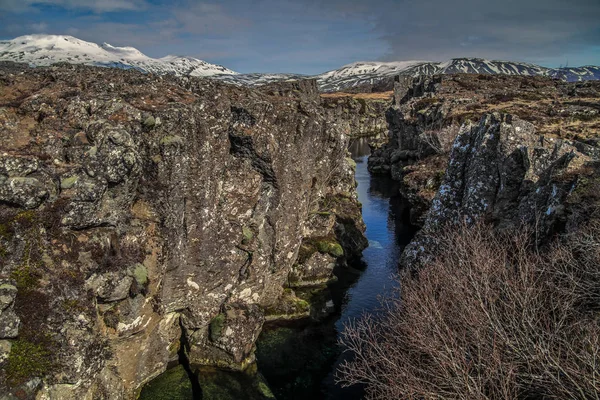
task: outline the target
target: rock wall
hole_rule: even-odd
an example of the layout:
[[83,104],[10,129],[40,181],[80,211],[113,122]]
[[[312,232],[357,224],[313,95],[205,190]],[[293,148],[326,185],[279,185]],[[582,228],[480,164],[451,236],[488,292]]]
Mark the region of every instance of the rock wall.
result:
[[542,243],[555,233],[563,231],[571,217],[568,205],[579,193],[579,189],[587,176],[595,174],[593,166],[600,156],[600,149],[585,144],[537,135],[533,124],[507,114],[486,114],[478,124],[463,124],[453,145],[445,176],[427,214],[423,228],[403,253],[402,264],[413,267],[417,267],[428,260],[431,248],[435,248],[436,234],[450,225],[469,224],[485,221],[500,229],[516,230],[526,226],[533,230],[537,243]]
[[389,134],[387,142],[380,148],[375,150],[369,160],[369,170],[373,173],[388,174],[401,183],[401,193],[411,202],[411,222],[421,227],[425,222],[426,214],[442,182],[452,149],[452,145],[463,123],[477,124],[483,116],[489,113],[506,113],[533,124],[535,128],[535,135],[549,138],[570,140],[577,147],[589,145],[597,146],[597,133],[600,129],[600,82],[568,83],[537,77],[525,77],[457,74],[453,75],[414,78],[399,77],[394,84],[394,104],[387,111]]
[[391,104],[391,92],[377,94],[366,94],[362,93],[353,95],[344,93],[322,94],[323,105],[329,117],[337,122],[350,137],[369,137],[372,144],[378,147],[387,139],[388,127],[385,115],[387,110]]
[[34,69],[8,64],[0,68],[0,392],[18,394],[19,398],[60,399],[126,399],[135,397],[142,385],[165,370],[169,362],[177,360],[181,345],[190,363],[241,369],[253,361],[253,346],[265,319],[282,310],[281,303],[297,301],[290,287],[333,280],[333,267],[357,255],[367,245],[351,166],[347,158],[347,137],[322,106],[314,81],[290,82],[249,90],[202,79],[159,77],[134,72],[70,66]]

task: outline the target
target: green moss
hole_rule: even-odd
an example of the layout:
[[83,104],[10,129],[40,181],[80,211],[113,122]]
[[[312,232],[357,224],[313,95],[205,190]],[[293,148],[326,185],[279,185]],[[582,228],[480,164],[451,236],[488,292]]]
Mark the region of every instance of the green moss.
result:
[[259,380],[257,387],[260,394],[266,398],[270,398],[274,399],[275,397],[271,390],[266,383],[261,380],[260,382]]
[[66,299],[62,301],[62,306],[64,310],[70,313],[81,311],[83,307],[82,306],[79,300],[75,299]]
[[23,211],[18,214],[17,215],[14,219],[15,222],[19,222],[23,223],[23,222],[31,224],[35,221],[35,217],[36,215],[35,211],[29,210],[25,211]]
[[209,332],[210,340],[214,342],[218,340],[222,335],[223,331],[223,327],[226,319],[224,314],[219,314],[210,321],[209,328]]
[[138,399],[141,400],[185,400],[192,399],[192,386],[188,375],[183,366],[180,365],[176,367],[169,369],[165,372],[144,386]]
[[242,228],[242,232],[243,236],[242,243],[245,244],[249,244],[252,240],[254,237],[254,233],[251,228],[245,226],[243,227]]
[[0,238],[7,240],[9,240],[11,239],[13,234],[12,230],[8,224],[0,224]]
[[344,251],[340,244],[334,241],[323,240],[318,242],[317,243],[317,248],[319,252],[329,254],[334,257],[340,257],[344,255]]
[[16,283],[17,288],[20,290],[29,290],[34,288],[37,286],[39,278],[30,265],[31,264],[23,264],[16,269],[12,271],[10,276]]
[[302,312],[309,311],[310,309],[310,304],[305,300],[299,298],[295,298],[291,301],[293,301],[293,305],[297,312]]
[[8,381],[13,385],[19,385],[35,377],[42,377],[48,373],[52,366],[51,355],[50,351],[44,348],[43,344],[30,342],[23,339],[20,339],[13,342],[9,355],[6,370]]
[[182,137],[177,135],[172,135],[174,136],[166,136],[161,139],[160,142],[161,145],[167,146],[175,144],[181,144],[183,143],[183,139]]
[[356,162],[350,157],[346,157],[346,160],[350,167],[354,170],[356,170]]
[[156,123],[156,121],[154,117],[150,115],[143,121],[143,124],[145,128],[150,129],[154,127]]
[[18,289],[14,286],[10,284],[5,283],[0,285],[0,290],[6,290],[6,289],[10,290],[14,290]]
[[293,290],[289,289],[284,290],[284,295],[276,305],[265,310],[265,315],[269,321],[284,319],[282,320],[300,319],[308,317],[311,307],[309,302],[296,296]]
[[76,176],[70,176],[72,177],[68,177],[62,178],[60,183],[61,189],[65,190],[68,189],[72,188],[76,183],[78,181],[78,177]]
[[143,264],[139,263],[133,266],[131,274],[140,286],[144,286],[148,281],[148,273],[147,269]]

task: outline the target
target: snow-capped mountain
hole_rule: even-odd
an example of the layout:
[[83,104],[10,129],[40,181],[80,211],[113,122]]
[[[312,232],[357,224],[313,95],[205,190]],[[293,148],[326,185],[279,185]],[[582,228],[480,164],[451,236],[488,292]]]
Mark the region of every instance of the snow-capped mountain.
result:
[[224,67],[190,57],[167,56],[159,59],[149,57],[132,47],[115,47],[105,43],[101,45],[81,40],[71,36],[57,35],[26,35],[7,41],[0,41],[0,61],[11,61],[27,63],[33,66],[45,66],[60,62],[108,67],[131,68],[149,73],[197,76],[210,76],[222,74],[235,75],[235,72]]
[[503,61],[493,61],[477,58],[457,58],[441,63],[417,61],[395,62],[358,62],[344,66],[339,69],[327,72],[316,76],[318,80],[321,90],[333,92],[375,84],[388,80],[397,75],[408,75],[413,76],[439,74],[471,73],[476,74],[497,74],[531,76],[547,76],[568,81],[596,80],[600,79],[600,67],[590,66],[575,68],[565,68],[551,69],[528,63]]
[[222,66],[212,64],[190,57],[168,56],[157,59],[149,57],[132,47],[115,47],[105,43],[101,45],[84,41],[71,36],[55,35],[27,35],[7,41],[0,41],[0,61],[11,61],[28,63],[33,66],[45,66],[60,62],[129,69],[133,68],[148,73],[211,77],[233,84],[247,86],[255,86],[278,81],[308,78],[316,78],[321,90],[325,92],[331,92],[347,90],[365,90],[377,86],[377,90],[387,90],[391,88],[394,76],[401,75],[417,76],[422,75],[463,73],[486,74],[500,74],[534,76],[546,76],[567,81],[600,80],[600,66],[570,67],[551,69],[528,63],[504,61],[493,61],[477,58],[456,58],[443,63],[422,61],[376,62],[357,62],[314,76],[295,74],[267,74],[261,73],[239,74]]
[[583,66],[581,67],[569,67],[553,69],[549,71],[548,75],[554,78],[569,81],[600,80],[600,66]]
[[250,73],[248,74],[222,75],[216,75],[210,78],[221,80],[222,81],[240,86],[258,86],[274,82],[311,78],[311,76],[297,74],[275,73]]

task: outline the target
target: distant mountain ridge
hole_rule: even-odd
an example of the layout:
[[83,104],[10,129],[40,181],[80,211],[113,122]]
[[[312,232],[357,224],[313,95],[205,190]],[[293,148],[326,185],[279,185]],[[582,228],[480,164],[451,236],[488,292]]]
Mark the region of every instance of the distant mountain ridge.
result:
[[106,43],[100,45],[64,35],[28,35],[5,41],[0,41],[0,61],[11,61],[27,63],[33,66],[45,66],[60,62],[129,69],[134,69],[149,73],[209,77],[238,85],[255,86],[277,81],[310,78],[316,78],[320,88],[323,92],[331,92],[349,90],[371,90],[378,85],[381,89],[389,86],[393,76],[401,75],[417,76],[422,75],[466,73],[481,74],[499,74],[533,76],[546,76],[567,81],[600,80],[600,66],[592,66],[556,68],[548,68],[529,63],[505,61],[492,61],[479,58],[457,58],[444,62],[412,61],[384,62],[357,62],[314,76],[295,74],[269,74],[263,73],[241,74],[221,66],[191,57],[169,56],[157,59],[149,57],[132,47],[116,47]]
[[106,43],[100,45],[78,39],[72,36],[60,35],[26,35],[7,41],[0,41],[0,61],[11,61],[27,63],[33,66],[45,66],[61,62],[128,69],[136,69],[148,73],[196,76],[211,76],[221,74],[233,75],[237,73],[224,67],[190,57],[167,56],[159,59],[149,57],[132,47],[116,47]]
[[557,68],[548,68],[529,63],[500,61],[493,61],[477,58],[456,58],[443,63],[411,61],[407,62],[356,62],[316,76],[321,90],[334,92],[369,85],[374,85],[384,80],[399,75],[407,75],[416,76],[423,75],[464,73],[479,74],[498,74],[532,76],[546,76],[567,81],[600,80],[600,67],[596,66]]

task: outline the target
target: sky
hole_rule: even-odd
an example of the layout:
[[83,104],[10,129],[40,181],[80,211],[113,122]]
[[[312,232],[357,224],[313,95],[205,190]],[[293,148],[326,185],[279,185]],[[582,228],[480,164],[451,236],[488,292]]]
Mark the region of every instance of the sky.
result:
[[36,33],[71,35],[81,39],[98,43],[106,42],[116,46],[134,46],[150,57],[162,57],[170,54],[193,56],[243,73],[256,72],[286,72],[316,74],[356,61],[391,61],[414,60],[445,61],[454,57],[471,57],[530,62],[549,67],[591,65],[600,65],[600,0],[273,0],[221,1],[165,0],[0,0],[0,40]]

